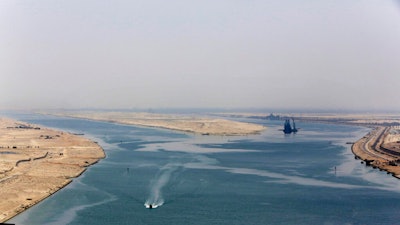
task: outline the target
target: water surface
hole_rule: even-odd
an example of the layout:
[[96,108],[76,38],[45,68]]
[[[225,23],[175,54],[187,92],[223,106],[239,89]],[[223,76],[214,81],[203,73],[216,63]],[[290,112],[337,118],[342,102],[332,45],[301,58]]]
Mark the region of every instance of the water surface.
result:
[[[283,121],[245,120],[262,124],[269,128],[261,134],[237,137],[205,136],[158,129],[138,127],[75,119],[36,115],[12,114],[14,118],[33,123],[77,133],[85,133],[85,136],[99,142],[106,152],[107,157],[99,163],[89,168],[81,177],[77,178],[69,185],[49,198],[9,221],[18,224],[184,224],[396,224],[400,220],[399,210],[400,190],[399,181],[383,172],[366,167],[355,160],[346,142],[356,140],[368,132],[367,128],[311,123],[297,123],[301,130],[295,135],[285,135],[280,131]],[[152,204],[158,208],[146,209],[145,204]]]

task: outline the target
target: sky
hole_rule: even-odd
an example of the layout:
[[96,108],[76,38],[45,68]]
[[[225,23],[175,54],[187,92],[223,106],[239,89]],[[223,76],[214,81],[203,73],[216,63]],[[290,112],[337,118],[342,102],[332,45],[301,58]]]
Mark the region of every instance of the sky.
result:
[[144,108],[254,108],[337,110],[361,110],[400,111],[399,96],[400,74],[400,0],[188,0],[0,0],[0,109],[9,109]]

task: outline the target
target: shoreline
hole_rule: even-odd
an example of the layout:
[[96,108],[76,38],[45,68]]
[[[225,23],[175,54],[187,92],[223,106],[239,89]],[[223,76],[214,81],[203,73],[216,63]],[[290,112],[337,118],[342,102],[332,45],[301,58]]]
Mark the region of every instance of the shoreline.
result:
[[30,124],[10,119],[0,118],[0,156],[0,198],[3,200],[0,203],[0,223],[7,221],[54,194],[68,185],[76,178],[83,174],[89,166],[93,165],[105,157],[105,152],[98,144],[86,138],[69,133]]
[[[370,132],[360,139],[353,143],[351,149],[356,159],[362,160],[361,163],[370,166],[374,169],[378,169],[382,171],[386,171],[388,175],[389,174],[398,179],[400,179],[400,143],[398,139],[400,135],[396,134],[395,135],[391,134],[391,130],[396,128],[388,127],[378,126]],[[388,137],[393,136],[396,141],[390,141]]]

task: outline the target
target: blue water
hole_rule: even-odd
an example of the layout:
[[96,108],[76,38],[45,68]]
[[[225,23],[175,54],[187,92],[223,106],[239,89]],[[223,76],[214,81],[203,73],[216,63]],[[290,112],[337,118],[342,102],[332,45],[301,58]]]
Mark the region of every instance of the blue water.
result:
[[[366,167],[354,158],[346,142],[356,140],[368,132],[368,128],[311,123],[297,123],[301,130],[296,135],[285,135],[280,131],[283,121],[245,120],[265,125],[269,128],[261,134],[237,137],[205,136],[162,130],[75,119],[25,114],[11,114],[13,118],[58,129],[85,134],[85,136],[99,142],[106,152],[107,157],[88,169],[81,177],[75,179],[72,183],[49,198],[9,221],[18,224],[88,224],[260,224],[400,224],[400,181],[378,170]],[[159,207],[150,210],[145,207],[146,202]]]

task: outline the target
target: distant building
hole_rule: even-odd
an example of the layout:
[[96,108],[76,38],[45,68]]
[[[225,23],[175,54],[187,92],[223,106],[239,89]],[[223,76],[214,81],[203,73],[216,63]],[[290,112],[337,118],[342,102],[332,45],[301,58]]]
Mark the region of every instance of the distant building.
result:
[[269,116],[266,116],[266,119],[271,120],[279,120],[282,118],[278,115],[274,115],[272,112]]

